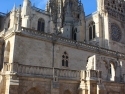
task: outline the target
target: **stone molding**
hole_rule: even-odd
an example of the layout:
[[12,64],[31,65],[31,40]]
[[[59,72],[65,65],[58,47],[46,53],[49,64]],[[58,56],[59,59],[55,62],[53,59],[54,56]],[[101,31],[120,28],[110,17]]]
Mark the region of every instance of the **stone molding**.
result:
[[56,76],[58,76],[59,79],[66,79],[75,80],[79,80],[80,78],[80,72],[82,71],[74,70],[63,69],[53,68],[55,69],[47,67],[34,66],[26,65],[15,63],[5,63],[4,66],[4,72],[2,73],[6,74],[8,73],[12,74],[16,74],[20,76],[25,76],[40,77],[49,78],[53,78],[53,76],[54,72]]
[[7,37],[14,35],[20,35],[28,37],[37,38],[35,39],[45,40],[53,43],[53,42],[58,44],[62,44],[63,45],[72,47],[83,50],[96,53],[99,54],[112,57],[116,58],[123,59],[125,60],[125,54],[111,50],[97,46],[96,46],[89,44],[88,44],[85,42],[76,41],[72,40],[59,36],[58,36],[54,34],[44,33],[31,29],[22,27],[20,33],[19,31],[15,31],[11,30],[13,31],[10,30],[4,33],[2,31],[0,34],[1,38],[2,37],[6,36]]
[[58,44],[62,44],[67,46],[74,47],[78,49],[87,50],[87,51],[96,53],[104,55],[109,56],[116,58],[125,59],[125,54],[111,50],[97,46],[91,45],[84,42],[76,41],[75,41],[68,39],[55,35],[53,37],[53,34],[39,32],[35,30],[30,29],[22,27],[22,31],[19,33],[21,34],[28,37],[29,35],[29,37],[33,37],[39,39],[46,40],[52,42],[54,41],[55,42]]

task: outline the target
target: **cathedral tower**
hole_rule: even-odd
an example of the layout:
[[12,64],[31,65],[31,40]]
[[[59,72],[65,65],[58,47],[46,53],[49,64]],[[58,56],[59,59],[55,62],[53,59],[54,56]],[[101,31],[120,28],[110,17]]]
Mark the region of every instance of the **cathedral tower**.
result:
[[124,31],[125,27],[125,1],[123,0],[97,0],[98,10],[98,11],[100,14],[102,25],[102,30],[101,30],[102,32],[104,47],[111,49],[113,49],[117,51],[120,51],[122,48],[123,50],[123,48],[125,44],[125,37],[124,39],[125,33]]
[[57,30],[60,32],[62,32],[62,36],[66,38],[72,39],[76,41],[84,41],[85,37],[84,38],[85,33],[84,35],[85,29],[85,16],[83,6],[81,2],[82,1],[76,0],[53,0],[55,1],[51,0],[48,2],[50,2],[49,5],[50,8],[48,8],[48,3],[47,6],[48,9],[46,10],[50,9],[50,12],[53,14],[51,14],[53,19],[54,25],[55,23],[55,29],[57,26]]

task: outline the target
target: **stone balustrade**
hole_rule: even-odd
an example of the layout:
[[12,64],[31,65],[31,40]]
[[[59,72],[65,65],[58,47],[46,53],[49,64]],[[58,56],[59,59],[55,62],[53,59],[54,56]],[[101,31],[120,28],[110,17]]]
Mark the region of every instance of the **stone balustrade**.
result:
[[[32,36],[36,38],[42,39],[50,41],[56,41],[56,43],[65,44],[66,45],[75,47],[83,50],[87,50],[90,51],[104,55],[113,57],[118,58],[125,59],[125,54],[111,50],[96,46],[88,44],[84,42],[75,41],[68,39],[58,36],[57,36],[53,34],[39,32],[35,30],[22,27],[21,31],[22,29],[21,33],[24,34]],[[11,28],[10,30],[6,32],[6,35],[7,34],[13,31]],[[4,32],[1,32],[0,35],[3,36],[1,35],[5,33]]]
[[34,76],[47,77],[51,78],[55,75],[57,77],[61,79],[71,79],[78,80],[82,79],[87,80],[98,80],[99,77],[101,80],[101,71],[93,70],[85,70],[87,71],[83,70],[79,71],[80,70],[70,70],[64,69],[52,68],[44,67],[36,66],[24,65],[16,63],[4,63],[4,72],[16,73],[17,75],[21,75],[30,76],[30,75]]
[[0,36],[2,37],[5,33],[5,30],[4,30],[0,32]]
[[80,78],[80,71],[74,70],[60,69],[56,68],[52,68],[44,67],[34,66],[24,65],[16,63],[5,63],[4,66],[4,71],[6,72],[15,73],[19,75],[28,75],[26,76],[31,75],[37,76],[48,77],[53,77],[53,75],[60,77],[58,78],[68,79],[72,79],[79,80]]
[[98,70],[82,70],[81,73],[81,79],[84,80],[97,80],[101,79],[102,72]]
[[80,79],[80,71],[75,70],[71,70],[61,69],[57,69],[56,67],[55,71],[55,75],[56,75],[61,78],[71,78]]
[[85,17],[85,19],[87,19],[98,13],[98,11],[94,11],[96,12],[90,14]]
[[49,39],[47,38],[52,39],[53,35],[52,37],[52,34],[44,33],[31,29],[26,28],[22,27],[22,33],[25,34],[29,34],[34,36],[34,38],[36,34],[37,36],[37,38],[42,38],[40,37],[45,38]]
[[4,62],[4,71],[12,71],[13,63],[8,63]]
[[86,80],[98,80],[100,78],[101,80],[101,71],[93,70],[87,70],[86,73]]
[[11,29],[8,29],[4,32],[7,34],[12,33],[10,32],[14,32],[14,28],[9,28]]
[[82,49],[82,50],[86,50],[90,51],[104,55],[113,57],[117,58],[115,57],[125,59],[125,54],[111,50],[107,49],[92,45],[88,44],[84,42],[75,41],[68,39],[58,36],[51,34],[39,32],[35,30],[30,29],[22,27],[22,29],[21,33],[23,34],[27,34],[34,37],[39,38],[40,38],[52,41],[54,40],[55,41],[58,43],[63,44],[70,46],[71,46]]
[[4,30],[0,32],[0,37],[4,36],[6,33],[6,35],[11,33],[14,32],[14,28],[9,28],[11,29],[4,29]]
[[38,12],[43,13],[47,15],[48,15],[50,14],[46,11],[38,8],[34,6],[32,6],[32,9]]

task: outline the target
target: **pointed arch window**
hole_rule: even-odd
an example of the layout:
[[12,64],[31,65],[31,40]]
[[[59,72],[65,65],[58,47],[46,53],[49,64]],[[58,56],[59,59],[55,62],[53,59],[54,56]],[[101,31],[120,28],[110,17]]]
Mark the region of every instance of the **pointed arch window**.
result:
[[10,19],[8,22],[8,26],[7,26],[9,29],[10,25]]
[[89,40],[93,40],[96,36],[95,35],[95,22],[91,22],[89,25]]
[[110,80],[113,81],[115,80],[115,68],[114,63],[110,63],[109,68]]
[[67,67],[69,66],[68,61],[69,58],[67,52],[64,52],[62,56],[62,66]]
[[40,18],[38,21],[37,30],[41,32],[44,32],[45,28],[45,23],[44,19]]
[[112,72],[112,67],[110,63],[109,69],[109,73],[111,76]]
[[73,29],[75,28],[72,28],[72,39],[76,41],[77,40],[77,36],[76,31],[77,33],[77,28]]
[[5,48],[4,57],[4,62],[9,63],[10,51],[10,43],[9,40]]

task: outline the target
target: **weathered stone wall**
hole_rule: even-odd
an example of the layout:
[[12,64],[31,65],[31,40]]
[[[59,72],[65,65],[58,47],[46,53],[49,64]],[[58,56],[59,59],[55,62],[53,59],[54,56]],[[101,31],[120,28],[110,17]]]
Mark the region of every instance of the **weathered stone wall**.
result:
[[[35,66],[48,67],[52,67],[53,63],[53,54],[54,56],[54,64],[55,68],[69,69],[76,70],[86,70],[87,63],[88,61],[88,57],[90,57],[94,55],[97,55],[98,59],[97,60],[97,69],[102,71],[102,75],[103,79],[108,80],[109,72],[110,63],[112,63],[113,61],[115,68],[116,76],[120,78],[119,75],[120,75],[119,73],[121,72],[121,76],[123,76],[124,72],[124,60],[118,60],[117,62],[117,59],[112,57],[106,56],[100,54],[100,55],[95,53],[86,51],[72,47],[62,45],[62,44],[55,43],[55,45],[53,46],[53,45],[52,42],[45,41],[37,39],[21,36],[16,36],[15,43],[14,55],[14,59],[13,62],[18,62],[20,64]],[[68,59],[69,66],[67,67],[62,66],[62,56],[64,52],[67,52],[69,58]],[[54,51],[53,48],[53,47],[54,47]]]
[[[58,83],[59,84],[57,88],[54,88],[53,86],[52,79],[32,77],[19,77],[19,86],[15,86],[11,85],[10,86],[9,94],[32,94],[36,93],[41,94],[68,94],[66,93],[71,94],[83,94],[85,93],[79,93],[80,91],[79,84],[80,86],[80,81],[62,80],[60,79]],[[92,80],[94,81],[87,81],[85,82],[87,83],[82,85],[85,86],[86,92],[85,94],[123,94],[125,93],[124,83],[108,82],[104,82],[100,84],[97,83],[99,82]]]
[[[38,40],[26,37],[16,36],[15,43],[14,58],[14,62],[20,62],[18,63],[23,64],[37,66],[52,67],[53,55],[53,44],[50,42],[45,41],[41,40]],[[68,53],[69,59],[69,65],[68,69],[81,70],[86,69],[87,58],[90,56],[94,55],[94,53],[86,52],[88,51],[83,51],[70,47],[62,46],[64,45],[55,44],[54,47],[54,66],[58,68],[65,68],[67,67],[62,67],[62,56],[65,51]]]
[[[60,88],[59,88],[59,94],[65,94],[65,93],[64,93],[65,91],[69,91],[70,92],[70,94],[79,94],[79,91],[78,88],[79,88],[79,83],[74,81],[74,82],[73,81],[65,81],[63,80],[63,81],[60,81]],[[66,93],[66,94],[68,94]]]
[[125,92],[125,86],[122,82],[121,84],[119,83],[115,83],[107,82],[105,83],[104,83],[106,90],[108,94],[124,94]]
[[21,94],[17,92],[19,92],[19,87],[17,86],[11,85],[9,89],[9,94]]
[[9,52],[7,52],[8,54],[7,58],[9,59],[8,62],[8,63],[12,63],[13,62],[14,52],[15,40],[15,36],[11,36],[11,37],[6,39],[5,42],[4,56],[4,60],[6,56],[5,55],[7,49]]
[[49,15],[43,14],[45,13],[38,12],[34,10],[32,10],[33,17],[31,21],[31,27],[30,28],[37,30],[38,25],[38,21],[41,17],[45,22],[45,29],[44,29],[46,33],[52,32],[51,31],[49,27],[50,25],[50,19]]
[[20,80],[19,86],[19,90],[18,94],[28,94],[28,91],[33,88],[35,88],[42,94],[51,94],[51,80],[49,79],[40,78],[26,77],[21,77]]
[[[125,53],[124,47],[125,49],[125,40],[124,42],[125,38],[124,36],[125,36],[124,28],[125,30],[125,24],[122,22],[118,21],[113,18],[109,17],[109,23],[108,21],[109,27],[109,36],[110,34],[109,39],[109,46],[110,44],[109,48],[116,51],[120,52]],[[118,32],[121,32],[121,40],[118,42],[112,40],[111,37],[111,24],[114,23],[115,24],[119,27],[120,31]]]
[[[52,79],[37,78],[33,77],[35,78],[31,77],[20,77],[20,78],[19,86],[10,86],[10,93],[8,94],[30,94],[28,93],[32,91],[32,93],[34,89],[35,90],[41,94],[56,94],[54,93],[59,94],[64,94],[65,91],[69,91],[70,93],[71,94],[78,94],[79,90],[78,92],[79,84],[80,83],[76,81],[62,80],[59,81],[59,87],[57,88],[53,88],[53,86]],[[57,91],[59,92],[54,92]],[[54,90],[56,91],[53,91]]]
[[44,41],[33,39],[32,38],[16,36],[15,42],[14,57],[14,62],[17,62],[21,64],[36,66],[52,67],[52,43],[51,43]]

